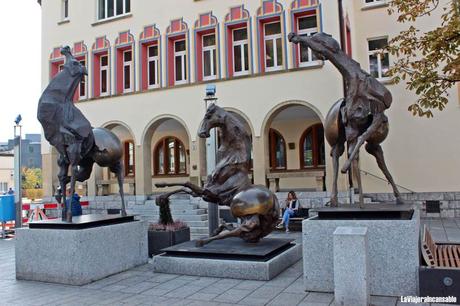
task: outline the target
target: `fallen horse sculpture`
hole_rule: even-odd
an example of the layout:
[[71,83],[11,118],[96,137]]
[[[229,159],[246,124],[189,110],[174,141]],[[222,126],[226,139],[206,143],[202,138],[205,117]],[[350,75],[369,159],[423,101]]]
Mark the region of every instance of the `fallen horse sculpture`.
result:
[[291,32],[289,39],[292,43],[299,44],[311,49],[315,56],[322,60],[329,60],[339,71],[342,75],[345,83],[345,98],[338,101],[332,106],[325,119],[325,137],[332,148],[331,153],[333,160],[333,171],[334,175],[331,199],[331,206],[338,206],[337,193],[337,186],[339,159],[344,152],[346,142],[350,156],[341,170],[342,174],[350,171],[350,166],[358,185],[360,206],[363,207],[364,203],[359,164],[359,149],[366,142],[365,148],[368,153],[374,156],[379,167],[392,187],[398,205],[403,203],[398,189],[386,165],[381,144],[387,137],[389,130],[388,118],[383,112],[391,106],[392,96],[389,90],[382,84],[368,73],[361,69],[360,64],[354,60],[342,51],[338,42],[329,35],[321,32],[311,36],[301,36]]
[[207,202],[219,205],[229,206],[232,214],[241,220],[241,224],[235,228],[224,223],[208,238],[197,240],[197,246],[202,246],[214,240],[232,237],[239,237],[245,241],[255,243],[273,231],[279,217],[279,205],[277,197],[268,189],[264,186],[253,185],[248,176],[248,168],[250,157],[251,138],[241,123],[235,116],[212,103],[208,108],[199,132],[199,137],[204,138],[210,137],[210,129],[218,127],[221,131],[221,142],[217,154],[217,164],[215,170],[208,177],[203,188],[190,183],[176,184],[168,184],[164,183],[156,184],[156,187],[183,186],[179,189],[156,197],[156,203],[161,206],[168,202],[171,195],[178,193],[186,193],[196,197],[200,197]]
[[[76,181],[83,182],[90,177],[94,162],[102,167],[108,167],[117,177],[122,204],[122,214],[126,216],[123,187],[123,165],[121,160],[123,155],[123,148],[118,138],[110,131],[104,128],[92,128],[89,122],[78,108],[73,104],[73,98],[76,90],[82,79],[87,73],[86,68],[72,56],[70,49],[68,45],[60,50],[66,59],[63,70],[54,77],[44,91],[38,103],[37,117],[43,127],[45,139],[59,152],[58,164],[60,169],[58,175],[60,186],[55,199],[60,203],[66,203],[66,186],[70,181],[70,198],[74,194]],[[71,205],[63,205],[62,214],[62,219],[72,223]],[[68,176],[69,166],[71,174]]]

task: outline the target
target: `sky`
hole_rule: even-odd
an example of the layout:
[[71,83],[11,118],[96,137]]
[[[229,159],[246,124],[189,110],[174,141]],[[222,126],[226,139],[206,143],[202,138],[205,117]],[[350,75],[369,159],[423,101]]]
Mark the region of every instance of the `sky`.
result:
[[0,142],[4,142],[13,137],[14,120],[18,114],[22,114],[23,133],[41,133],[41,127],[36,118],[37,105],[41,94],[41,10],[37,0],[1,0],[2,6],[0,13],[0,27],[2,31],[2,38],[0,42],[0,57],[2,61],[0,75]]

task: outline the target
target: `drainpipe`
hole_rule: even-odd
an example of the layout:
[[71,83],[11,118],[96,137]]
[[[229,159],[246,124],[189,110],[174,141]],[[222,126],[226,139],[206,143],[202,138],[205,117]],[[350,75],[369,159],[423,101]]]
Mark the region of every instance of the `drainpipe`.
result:
[[[346,52],[345,26],[344,23],[343,1],[344,0],[338,0],[338,19],[339,23],[340,39],[340,43],[342,51]],[[354,203],[353,202],[353,196],[352,192],[353,188],[353,185],[352,170],[348,171],[349,193],[350,204]],[[344,97],[346,96],[345,80],[342,76],[342,81]],[[347,155],[350,156],[349,152],[347,147]]]

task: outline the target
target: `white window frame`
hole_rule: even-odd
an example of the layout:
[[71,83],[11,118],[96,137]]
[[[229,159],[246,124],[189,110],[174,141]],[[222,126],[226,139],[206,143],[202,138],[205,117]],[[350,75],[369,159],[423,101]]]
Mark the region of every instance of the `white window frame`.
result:
[[[159,61],[159,46],[156,44],[152,45],[147,46],[147,81],[148,89],[159,88],[160,84],[159,83],[159,65],[158,67]],[[155,73],[154,71],[155,79],[156,83],[151,85],[150,82],[150,62],[155,62]],[[150,52],[149,53],[149,49],[156,46],[157,50],[157,55],[155,56],[149,56]]]
[[[317,65],[322,61],[318,60],[313,60],[313,54],[312,50],[308,47],[308,61],[306,62],[302,62],[301,48],[299,44],[298,51],[299,67],[307,67],[315,65]],[[302,29],[301,31],[300,26],[300,19],[303,18],[307,18],[312,16],[314,15],[308,15],[306,16],[302,16],[298,18],[297,19],[297,27],[298,35],[300,36],[304,35],[311,36],[314,34],[318,33],[318,26],[314,28]],[[315,14],[316,18],[319,16]]]
[[[368,54],[367,58],[368,62],[368,70],[370,74],[371,72],[371,68],[370,70],[371,65],[369,57],[373,55],[377,55],[378,78],[376,79],[381,80],[388,80],[391,78],[383,76],[382,65],[382,55],[379,50],[375,50],[371,51],[369,49],[369,42],[372,41],[377,40],[386,39],[388,45],[388,37],[386,36],[381,36],[383,37],[379,37],[369,38],[367,40],[367,48]],[[388,54],[388,58],[390,54],[386,51],[383,53]]]
[[60,64],[58,64],[58,72],[56,73],[60,73],[64,68],[64,63]]
[[[66,21],[69,20],[69,0],[61,0],[61,19],[62,21]],[[67,10],[67,17],[66,14],[66,8]]]
[[[108,54],[103,54],[105,55],[100,55],[99,59],[100,67],[100,73],[99,71],[100,77],[100,89],[99,87],[100,95],[101,97],[108,96],[109,94],[110,89],[109,88],[110,83],[109,74],[109,68],[108,70],[109,64],[109,59]],[[102,77],[102,72],[105,71],[106,71],[106,83],[107,81],[106,87],[107,91],[105,92],[102,91],[103,85],[102,87],[102,82],[103,78]],[[107,64],[106,66],[102,66],[102,59],[103,57],[107,57]]]
[[[263,39],[264,47],[264,60],[265,70],[266,72],[277,71],[282,70],[284,67],[283,40],[282,31],[282,25],[280,20],[272,22],[264,23],[264,41]],[[268,40],[272,40],[273,44],[274,66],[272,67],[267,67],[267,57],[266,59],[267,52],[266,47],[266,43]],[[279,23],[280,25],[280,33],[266,36],[266,26],[270,24],[274,24],[275,23]],[[281,60],[282,64],[278,67],[277,61],[278,53],[276,45],[276,41],[277,39],[281,39],[282,52],[281,56]]]
[[[134,73],[133,69],[134,65],[133,66],[134,54],[131,48],[122,52],[122,57],[123,64],[122,71],[123,93],[128,93],[133,92],[134,86],[133,82],[134,80]],[[126,79],[125,72],[125,67],[129,67],[129,83],[130,87],[129,88],[125,88],[125,83]],[[125,61],[125,54],[127,53],[130,52],[131,54],[131,60],[129,61]]]
[[[250,71],[250,64],[249,51],[250,53],[249,46],[249,36],[248,27],[244,27],[240,28],[234,29],[232,31],[232,44],[233,66],[233,74],[234,76],[238,76],[249,75]],[[234,47],[236,46],[240,46],[241,57],[242,61],[242,70],[238,72],[236,71],[235,60],[235,56]],[[234,32],[238,30],[243,30],[241,29],[246,29],[247,35],[248,35],[246,40],[241,40],[235,41],[234,37]],[[247,45],[248,53],[248,70],[245,70],[246,62],[246,60],[244,56],[244,46]]]
[[364,7],[375,7],[386,6],[388,4],[388,0],[372,0],[372,2],[370,2],[366,3],[366,0],[362,0],[363,2]]
[[[212,34],[203,35],[201,43],[202,43],[202,67],[203,79],[204,81],[213,80],[217,79],[217,59],[214,59],[214,54],[215,52],[217,58],[217,43],[216,36],[214,33]],[[206,51],[209,51],[210,55],[211,72],[211,76],[205,76],[204,73],[205,69],[204,64],[205,66],[205,59],[204,61]],[[204,44],[204,37],[214,36],[215,38],[215,43],[214,45],[205,47]],[[216,63],[215,67],[214,63]]]
[[[99,21],[104,20],[108,20],[120,17],[121,16],[127,15],[131,13],[131,6],[129,12],[126,11],[126,1],[128,0],[123,0],[123,6],[122,13],[117,15],[117,1],[115,0],[113,0],[114,2],[114,15],[110,17],[107,16],[108,12],[108,0],[97,0],[96,3],[97,11],[96,9],[97,13],[96,19]],[[99,10],[100,4],[99,6],[100,1],[102,1],[104,2],[105,10],[105,16],[101,18],[100,17]]]
[[[186,60],[187,58],[187,45],[185,39],[179,39],[174,41],[173,40],[174,46],[174,60],[172,64],[174,65],[174,83],[175,85],[179,85],[186,84],[187,82],[187,72],[188,70],[186,66],[187,64]],[[176,57],[181,57],[182,67],[182,80],[178,81],[177,80],[176,61]],[[183,51],[176,51],[176,43],[180,42],[184,40],[185,46],[185,50]]]
[[[88,94],[87,91],[88,87],[87,86],[87,81],[86,76],[83,76],[82,81],[80,81],[78,88],[78,101],[86,99]],[[83,96],[80,95],[81,91],[81,90],[82,82],[84,87],[85,93],[85,95]],[[82,61],[86,62],[85,63],[84,67],[86,67],[86,63],[87,63],[86,59],[82,59],[82,60],[80,60],[79,59],[80,65]]]

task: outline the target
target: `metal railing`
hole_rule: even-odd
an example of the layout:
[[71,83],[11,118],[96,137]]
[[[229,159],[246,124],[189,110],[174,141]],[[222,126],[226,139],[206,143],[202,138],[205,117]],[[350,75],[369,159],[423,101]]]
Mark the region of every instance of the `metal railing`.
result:
[[[364,175],[369,175],[375,178],[385,182],[388,184],[390,184],[388,180],[384,178],[378,176],[367,171],[363,170],[360,169],[361,173],[366,174]],[[410,189],[400,185],[396,184],[397,187],[408,191],[412,194],[416,193],[416,192]]]

